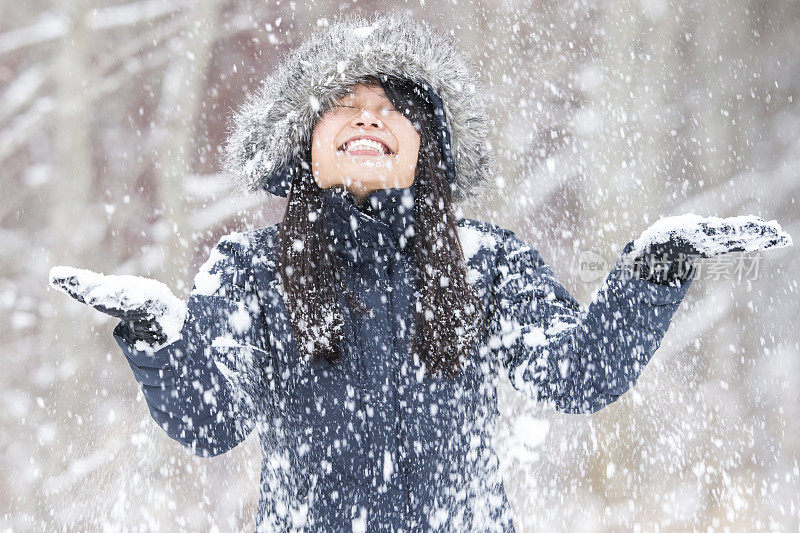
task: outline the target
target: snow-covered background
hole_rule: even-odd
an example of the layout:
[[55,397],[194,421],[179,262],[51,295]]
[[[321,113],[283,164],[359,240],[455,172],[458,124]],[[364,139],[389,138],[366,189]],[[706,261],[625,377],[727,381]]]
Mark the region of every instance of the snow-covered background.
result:
[[[401,5],[462,41],[492,90],[493,143],[503,170],[499,194],[464,205],[465,215],[508,227],[537,248],[577,299],[586,304],[603,280],[576,266],[587,254],[609,268],[625,244],[660,217],[691,212],[704,216],[756,215],[777,221],[796,239],[800,232],[800,3],[790,0],[436,1],[256,2],[217,0],[194,1],[2,0],[0,6],[0,165],[0,527],[18,530],[77,529],[251,530],[258,496],[260,452],[256,435],[226,455],[207,460],[191,456],[151,421],[136,381],[110,333],[116,321],[48,287],[47,274],[52,265],[71,265],[108,274],[141,275],[161,280],[185,300],[197,270],[221,234],[274,223],[282,218],[282,198],[230,196],[216,163],[229,112],[280,57],[341,9],[368,12]],[[797,530],[800,524],[800,316],[798,247],[736,255],[758,270],[741,276],[728,264],[698,275],[659,349],[634,390],[594,416],[549,413],[504,388],[502,432],[496,437],[520,531],[688,530]]]

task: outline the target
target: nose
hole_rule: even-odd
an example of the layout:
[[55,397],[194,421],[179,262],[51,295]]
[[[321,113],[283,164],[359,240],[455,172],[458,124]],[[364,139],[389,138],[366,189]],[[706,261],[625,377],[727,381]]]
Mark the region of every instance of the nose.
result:
[[353,120],[353,125],[362,128],[372,127],[379,128],[383,128],[383,123],[376,117],[372,113],[365,109],[363,109],[360,115]]

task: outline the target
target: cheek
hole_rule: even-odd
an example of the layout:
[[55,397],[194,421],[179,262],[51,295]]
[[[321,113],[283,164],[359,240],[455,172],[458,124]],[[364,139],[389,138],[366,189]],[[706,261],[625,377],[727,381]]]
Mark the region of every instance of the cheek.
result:
[[412,152],[418,151],[420,143],[420,137],[418,133],[411,122],[406,119],[404,119],[395,130],[403,147]]
[[407,130],[403,132],[402,137],[400,140],[406,160],[416,160],[418,157],[419,149],[421,140],[417,132],[409,124],[410,131]]
[[411,131],[403,131],[402,136],[398,134],[398,141],[400,145],[400,149],[399,158],[396,160],[398,164],[394,167],[393,174],[404,179],[412,178],[412,179],[419,161],[419,153],[420,137],[410,125]]
[[333,139],[331,128],[327,125],[319,124],[313,131],[311,140],[312,148],[311,152],[312,164],[317,164],[330,157],[330,147],[333,143]]
[[327,131],[325,126],[319,126],[316,127],[313,131],[311,140],[313,149],[321,148],[325,146],[329,140],[329,135]]
[[312,133],[312,147],[315,149],[329,149],[333,147],[334,141],[337,133],[341,127],[336,120],[328,119],[322,119],[315,127]]

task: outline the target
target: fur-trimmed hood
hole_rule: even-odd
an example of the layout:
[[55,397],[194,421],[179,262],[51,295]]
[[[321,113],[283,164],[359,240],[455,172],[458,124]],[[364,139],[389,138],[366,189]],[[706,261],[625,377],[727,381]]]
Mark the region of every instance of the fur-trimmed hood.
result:
[[280,196],[288,196],[292,172],[303,146],[309,145],[315,123],[351,86],[367,77],[381,74],[408,79],[427,87],[434,103],[444,110],[444,121],[439,124],[440,140],[448,169],[448,180],[455,182],[454,201],[464,200],[476,187],[487,188],[494,183],[495,161],[490,140],[485,92],[469,59],[451,38],[436,31],[423,22],[417,22],[404,12],[399,11],[367,20],[357,15],[338,16],[327,28],[317,31],[287,56],[279,67],[251,93],[233,115],[223,159],[223,167],[251,192],[263,189]]

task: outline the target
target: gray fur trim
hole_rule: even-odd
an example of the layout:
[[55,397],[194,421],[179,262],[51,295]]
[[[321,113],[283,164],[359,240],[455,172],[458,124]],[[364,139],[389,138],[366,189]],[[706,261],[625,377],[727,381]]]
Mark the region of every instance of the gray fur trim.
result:
[[274,73],[265,79],[257,89],[247,95],[245,101],[234,114],[223,156],[223,168],[250,191],[265,189],[276,170],[286,166],[310,140],[316,121],[355,83],[367,76],[383,73],[430,85],[442,99],[451,137],[456,173],[454,201],[464,200],[476,187],[486,188],[494,183],[495,161],[490,140],[484,89],[467,56],[459,50],[451,37],[438,33],[424,22],[417,22],[405,12],[397,11],[367,20],[358,15],[339,16],[326,28],[317,31],[288,55]]

